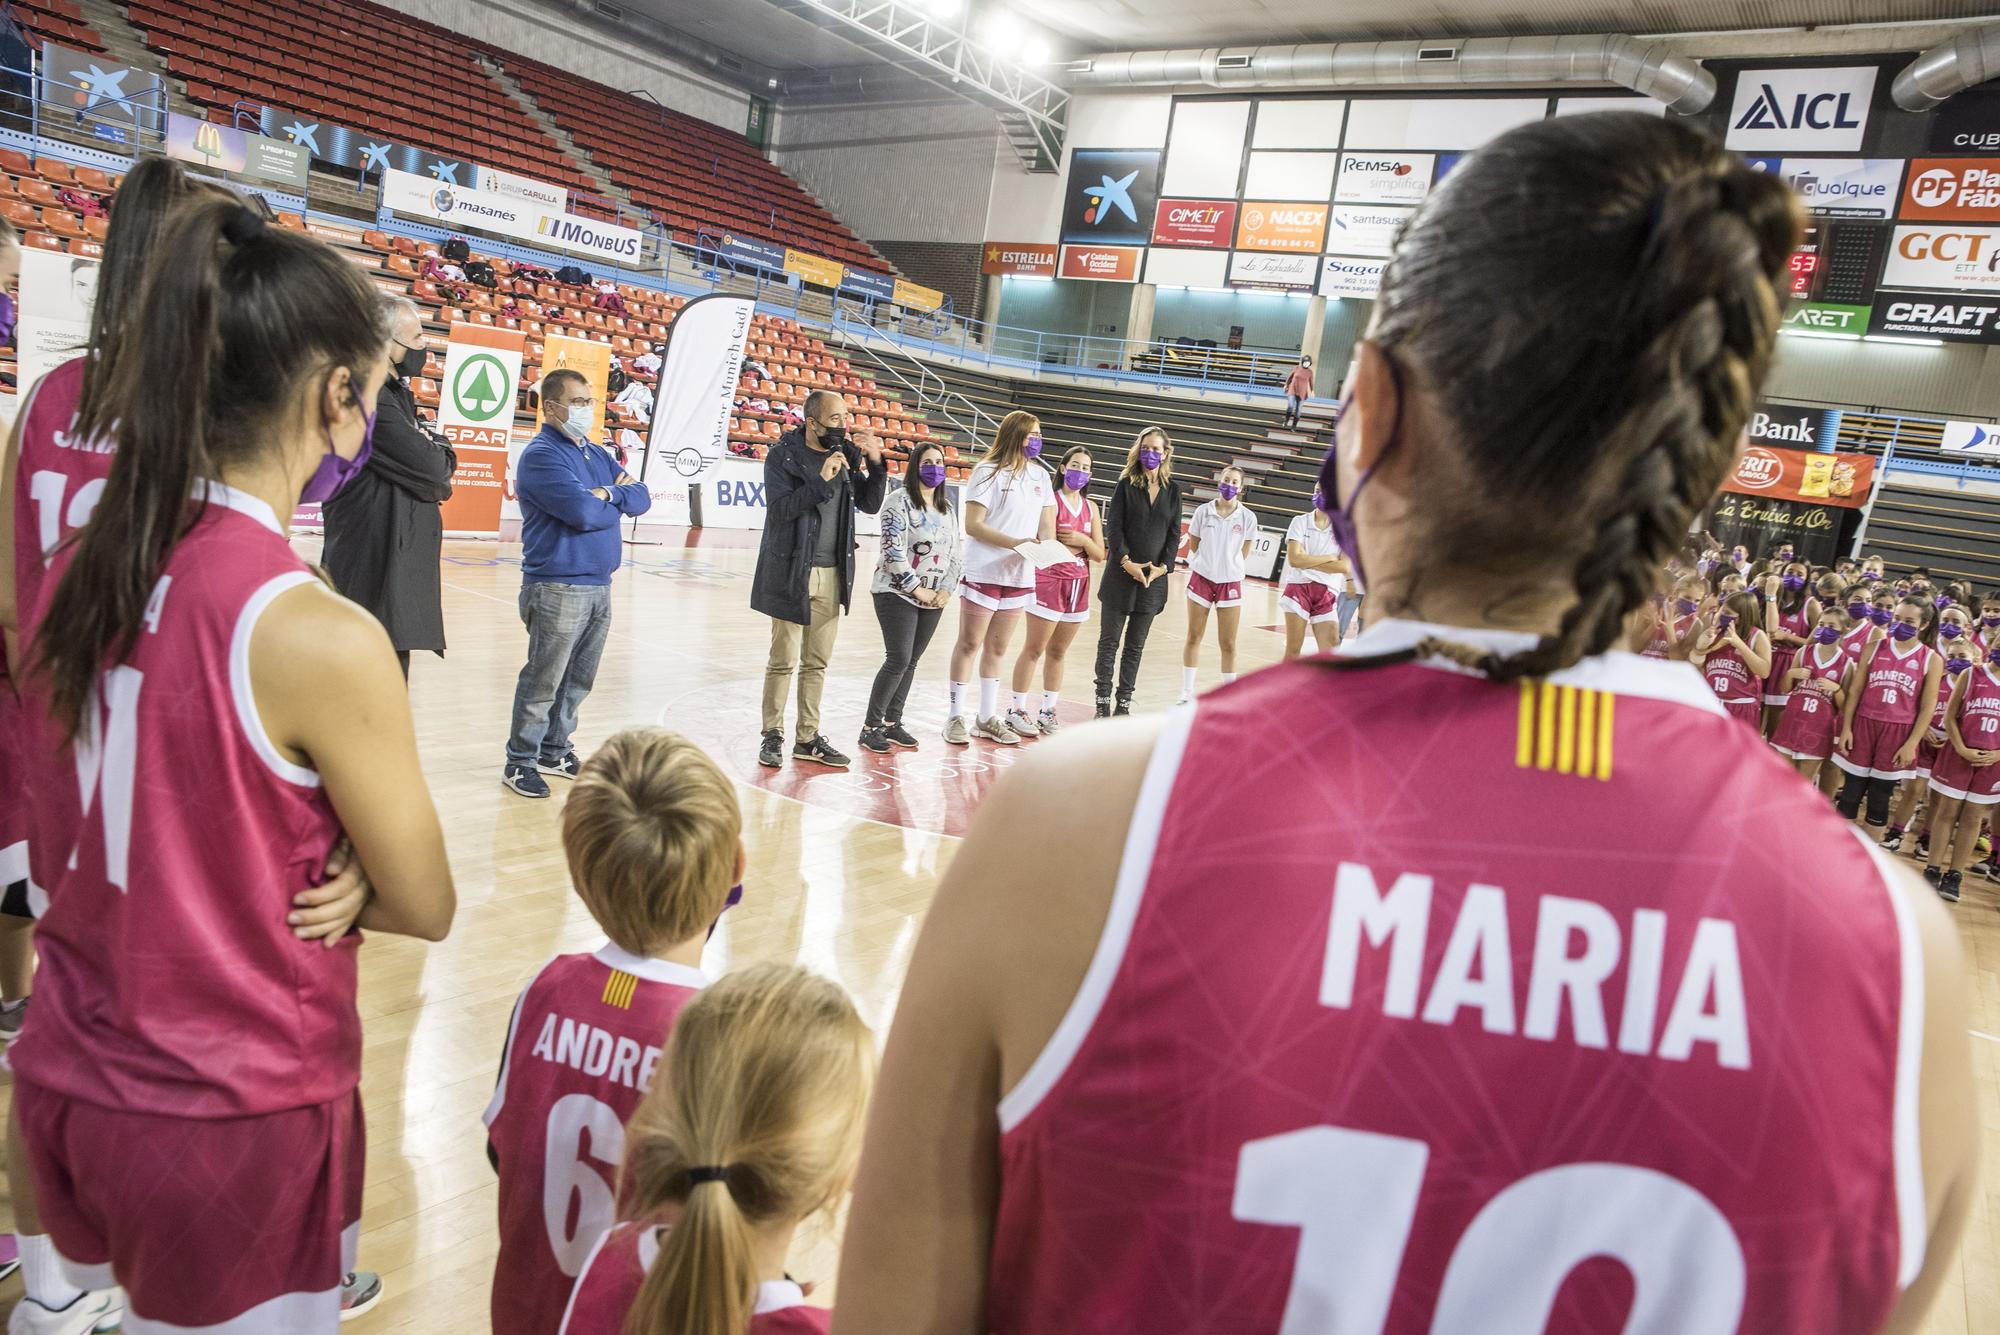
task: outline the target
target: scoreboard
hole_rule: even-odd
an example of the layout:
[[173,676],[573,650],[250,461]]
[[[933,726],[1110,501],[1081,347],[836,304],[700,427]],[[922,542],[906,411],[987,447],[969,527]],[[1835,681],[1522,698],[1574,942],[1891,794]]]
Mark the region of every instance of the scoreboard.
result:
[[1873,304],[1892,224],[1883,220],[1823,219],[1806,228],[1803,241],[1791,258],[1788,270],[1793,301],[1862,306]]

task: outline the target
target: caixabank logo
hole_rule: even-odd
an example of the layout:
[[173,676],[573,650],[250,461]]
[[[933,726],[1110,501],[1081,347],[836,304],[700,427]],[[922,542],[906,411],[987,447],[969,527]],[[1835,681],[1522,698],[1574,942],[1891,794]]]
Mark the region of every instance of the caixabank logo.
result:
[[1872,66],[1823,68],[1747,69],[1739,73],[1725,144],[1737,151],[1789,150],[1794,151],[1851,152],[1862,147],[1880,71]]

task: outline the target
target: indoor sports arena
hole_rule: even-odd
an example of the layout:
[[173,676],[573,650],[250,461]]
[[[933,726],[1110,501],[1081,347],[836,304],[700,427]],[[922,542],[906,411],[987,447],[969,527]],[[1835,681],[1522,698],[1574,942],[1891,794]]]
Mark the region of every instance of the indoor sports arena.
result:
[[0,1317],[24,1335],[2000,1335],[2000,8],[1989,0],[1439,1],[1343,0],[3,0],[0,36]]

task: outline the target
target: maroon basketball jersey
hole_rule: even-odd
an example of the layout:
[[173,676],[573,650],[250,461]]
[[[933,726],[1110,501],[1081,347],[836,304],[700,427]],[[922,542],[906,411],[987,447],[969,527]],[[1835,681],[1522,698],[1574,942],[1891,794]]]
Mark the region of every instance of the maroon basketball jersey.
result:
[[[991,1331],[1197,1331],[1212,1335],[1574,1335],[1623,1329],[1871,1335],[1922,1262],[1926,1238],[1915,1112],[1923,987],[1916,926],[1870,850],[1683,666],[1614,652],[1542,681],[1500,685],[1435,661],[1342,672],[1305,660],[1265,671],[1170,718],[1147,767],[1096,956],[1055,1036],[999,1107],[1001,1191],[988,1291]],[[1354,655],[1404,651],[1432,633],[1507,653],[1531,638],[1387,621],[1354,642]]]
[[1747,665],[1734,647],[1725,644],[1709,653],[1704,660],[1701,670],[1715,696],[1726,703],[1751,699],[1761,694],[1760,690]]
[[1855,713],[1858,718],[1901,724],[1914,723],[1930,660],[1936,653],[1918,640],[1899,642],[1885,637],[1864,666],[1862,694]]
[[545,1335],[557,1326],[575,1278],[596,1241],[617,1219],[614,1189],[624,1143],[624,1126],[649,1086],[675,1016],[706,980],[697,968],[636,956],[610,943],[595,953],[559,956],[544,966],[517,1001],[494,1095],[484,1117],[498,1162],[500,1236],[490,1311],[494,1335]]
[[[36,619],[42,599],[46,558],[60,540],[87,521],[101,494],[112,457],[108,450],[84,448],[69,435],[81,389],[84,358],[77,357],[49,372],[30,390],[20,414],[12,516],[17,624],[25,631]],[[27,773],[39,770],[29,716],[19,710],[4,658],[0,655],[0,888],[31,876],[29,835],[33,794]],[[35,907],[41,907],[39,888],[47,882],[36,876]],[[25,633],[21,648],[26,661]]]
[[[622,1222],[601,1237],[588,1256],[570,1297],[557,1335],[621,1335],[627,1315],[660,1248],[662,1229],[657,1226]],[[831,1311],[808,1305],[799,1284],[786,1280],[760,1283],[746,1335],[826,1335],[830,1331]]]
[[1996,676],[1993,662],[1989,661],[1969,668],[1968,686],[1960,707],[1957,724],[1960,737],[1968,748],[1984,750],[2000,750],[2000,676]]
[[[39,932],[36,1022],[12,1051],[15,1069],[41,1086],[106,1107],[186,1117],[236,1117],[325,1103],[354,1089],[359,1079],[359,1022],[355,1004],[357,933],[333,947],[295,938],[285,920],[295,894],[317,882],[341,830],[316,772],[285,758],[266,733],[250,690],[250,641],[258,619],[274,598],[315,578],[290,548],[279,519],[264,501],[212,483],[198,520],[167,558],[131,654],[106,670],[86,710],[85,728],[48,764],[35,808],[36,865],[55,869]],[[24,707],[47,717],[46,685],[31,677]],[[63,570],[74,549],[62,550],[50,572]]]

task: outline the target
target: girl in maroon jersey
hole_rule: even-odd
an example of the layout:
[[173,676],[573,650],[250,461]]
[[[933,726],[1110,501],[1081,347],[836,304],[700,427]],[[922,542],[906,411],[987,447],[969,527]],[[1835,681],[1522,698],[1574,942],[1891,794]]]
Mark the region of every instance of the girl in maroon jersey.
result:
[[[1882,830],[1888,823],[1890,802],[1896,784],[1913,774],[1917,752],[1935,709],[1943,666],[1941,657],[1920,641],[1920,629],[1931,604],[1908,596],[1897,604],[1885,633],[1871,638],[1861,653],[1854,690],[1849,694],[1833,760],[1847,776],[1836,800],[1840,810],[1848,819],[1862,819],[1866,799],[1865,824]],[[1900,839],[1885,844],[1893,849]]]
[[2000,675],[1996,675],[1993,659],[1977,662],[1967,661],[1953,689],[1946,713],[1946,742],[1930,774],[1931,832],[1926,878],[1947,901],[1958,901],[1964,872],[1976,862],[1982,827],[2000,803]]
[[1643,656],[1683,661],[1689,658],[1702,627],[1702,613],[1707,609],[1711,595],[1707,581],[1698,575],[1682,576],[1675,584],[1673,596],[1655,605],[1651,628],[1642,651]]
[[1784,683],[1787,700],[1771,740],[1772,748],[1793,761],[1795,768],[1810,781],[1815,781],[1832,748],[1853,660],[1840,645],[1842,613],[1832,607],[1821,612],[1809,641],[1790,668]]
[[1769,637],[1757,626],[1758,612],[1754,599],[1745,591],[1726,597],[1697,637],[1690,657],[1731,716],[1754,728],[1761,724],[1761,685],[1770,674],[1771,650]]
[[[1978,655],[1969,635],[1970,618],[1963,608],[1948,606],[1938,611],[1933,633],[1926,643],[1946,661],[1929,727],[1918,747],[1913,775],[1900,784],[1883,846],[1891,851],[1899,850],[1923,797],[1940,750],[1947,744],[1946,713],[1957,681]],[[1932,811],[1927,811],[1916,849],[1918,858],[1928,857]]]
[[804,1304],[805,1290],[785,1273],[785,1260],[799,1225],[840,1205],[853,1178],[876,1061],[875,1039],[840,986],[796,966],[768,963],[732,971],[686,1004],[673,1025],[657,1078],[627,1127],[619,1198],[628,1219],[607,1233],[579,1273],[559,1335],[825,1335],[830,1313]]
[[1763,627],[1771,645],[1770,667],[1763,689],[1763,727],[1768,734],[1776,726],[1788,693],[1786,678],[1799,652],[1808,643],[1811,630],[1818,622],[1822,605],[1816,596],[1808,592],[1809,572],[1806,564],[1788,559],[1779,573],[1768,576],[1764,583]]

